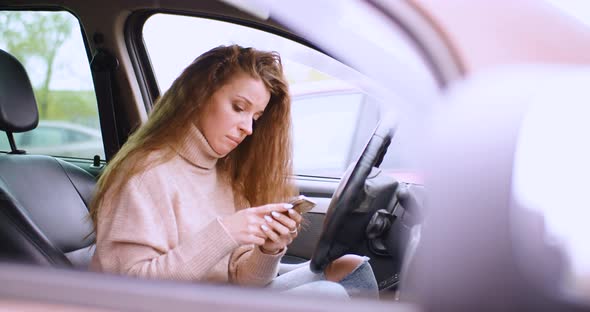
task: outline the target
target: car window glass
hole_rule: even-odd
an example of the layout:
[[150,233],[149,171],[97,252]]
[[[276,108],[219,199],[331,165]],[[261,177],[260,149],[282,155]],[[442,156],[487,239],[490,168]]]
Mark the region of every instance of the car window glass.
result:
[[[188,64],[201,54],[216,46],[235,44],[280,53],[292,96],[292,111],[294,138],[294,166],[295,174],[300,175],[339,178],[351,162],[355,161],[377,123],[379,114],[384,110],[383,104],[375,100],[367,101],[365,86],[367,78],[348,66],[320,52],[296,42],[268,32],[227,22],[203,18],[166,14],[156,14],[147,19],[143,30],[144,42],[162,95],[169,88],[172,82]],[[195,40],[187,40],[181,36],[170,36],[170,33],[192,33]],[[398,161],[393,161],[397,166],[404,166]]]
[[[293,126],[294,142],[294,172],[305,175],[336,176],[340,174],[343,167],[347,165],[347,157],[352,147],[352,141],[363,98],[361,93],[347,93],[343,94],[311,95],[303,97],[293,97],[292,119],[296,121]],[[321,135],[317,132],[321,126],[322,130]]]
[[[95,154],[105,158],[99,123],[97,104],[87,54],[78,20],[69,12],[59,11],[0,11],[0,48],[15,56],[24,66],[32,83],[39,112],[39,125],[37,129],[24,133],[15,133],[15,141],[17,148],[25,150],[29,153],[84,158],[93,158]],[[0,137],[0,151],[11,151],[6,136],[2,133]]]
[[74,143],[75,142],[82,142],[87,141],[92,139],[93,138],[89,135],[84,133],[77,132],[73,130],[70,130],[65,133],[66,137],[66,141]]
[[56,128],[37,128],[31,132],[30,136],[30,140],[24,147],[35,147],[58,146],[63,144],[66,142],[65,137],[65,132],[60,129]]

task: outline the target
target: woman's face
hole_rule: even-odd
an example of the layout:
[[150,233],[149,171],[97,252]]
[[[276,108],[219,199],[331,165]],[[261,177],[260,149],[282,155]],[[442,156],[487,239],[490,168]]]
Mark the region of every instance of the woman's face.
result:
[[197,125],[214,151],[222,155],[226,155],[238,146],[247,136],[252,134],[253,130],[253,122],[259,118],[263,113],[270,99],[270,93],[267,89],[262,81],[253,78],[247,74],[241,72],[213,94],[211,98],[204,108]]

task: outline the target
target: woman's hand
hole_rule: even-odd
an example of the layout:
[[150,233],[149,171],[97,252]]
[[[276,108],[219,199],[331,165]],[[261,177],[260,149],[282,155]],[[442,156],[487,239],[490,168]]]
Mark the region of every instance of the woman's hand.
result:
[[220,221],[229,233],[232,238],[240,245],[253,244],[260,246],[264,244],[268,237],[266,233],[261,226],[267,223],[264,217],[270,215],[273,211],[281,215],[291,208],[293,208],[291,204],[278,203],[280,204],[270,204],[262,206],[244,209],[237,212],[229,216],[223,217]]
[[268,215],[264,216],[266,223],[260,226],[265,235],[266,234],[267,239],[261,247],[262,251],[269,254],[275,254],[279,252],[293,241],[297,237],[302,217],[298,212],[293,209],[288,209],[286,214],[273,211]]

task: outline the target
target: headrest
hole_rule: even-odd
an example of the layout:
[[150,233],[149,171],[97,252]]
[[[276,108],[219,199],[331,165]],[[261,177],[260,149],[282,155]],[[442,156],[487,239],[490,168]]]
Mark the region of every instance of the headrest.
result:
[[0,49],[0,130],[11,132],[24,132],[34,129],[38,123],[38,111],[31,83],[25,70],[21,63],[15,57]]

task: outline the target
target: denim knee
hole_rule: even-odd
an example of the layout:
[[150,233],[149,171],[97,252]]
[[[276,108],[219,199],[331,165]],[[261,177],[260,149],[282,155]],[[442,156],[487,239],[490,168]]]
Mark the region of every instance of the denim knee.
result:
[[344,286],[351,298],[352,297],[360,297],[377,298],[379,297],[378,286],[376,279],[371,266],[369,263],[367,257],[359,266],[343,279],[339,282]]
[[328,281],[322,280],[324,281],[317,281],[309,283],[293,288],[289,290],[285,291],[285,293],[293,294],[316,295],[324,297],[328,296],[333,298],[350,299],[347,290],[341,284],[334,282]]

